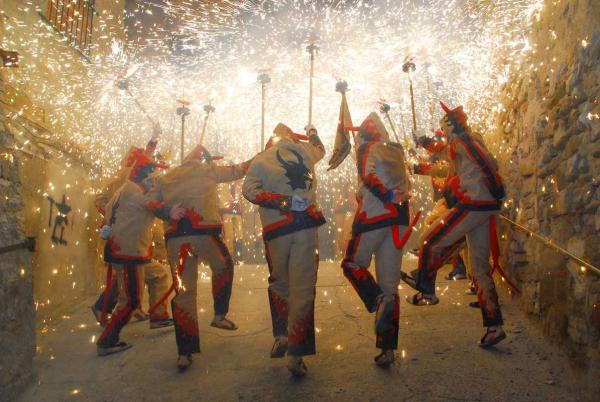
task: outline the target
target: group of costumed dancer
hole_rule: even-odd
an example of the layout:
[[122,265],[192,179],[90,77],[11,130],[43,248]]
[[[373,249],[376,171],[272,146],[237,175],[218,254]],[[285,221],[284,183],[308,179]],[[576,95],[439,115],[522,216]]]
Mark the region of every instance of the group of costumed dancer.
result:
[[[316,354],[314,314],[315,290],[319,260],[318,227],[326,222],[317,202],[317,174],[315,166],[325,156],[325,149],[314,126],[306,126],[306,134],[297,134],[281,122],[275,128],[265,148],[251,159],[239,164],[223,165],[202,145],[197,145],[178,166],[169,168],[156,153],[159,127],[146,147],[131,149],[119,172],[97,197],[97,207],[105,219],[99,235],[105,241],[102,254],[108,268],[106,289],[92,309],[104,329],[97,341],[97,354],[102,356],[124,351],[132,345],[119,339],[120,330],[133,318],[149,320],[151,329],[174,326],[178,355],[177,366],[183,371],[192,364],[192,356],[200,351],[197,306],[198,262],[210,266],[214,314],[211,325],[222,330],[237,330],[236,324],[227,317],[234,273],[234,262],[222,234],[223,229],[218,200],[218,184],[244,179],[241,192],[248,201],[258,206],[269,273],[268,292],[274,342],[270,352],[272,358],[288,357],[287,367],[294,376],[303,376],[308,372],[303,356]],[[369,312],[375,314],[376,347],[380,350],[374,361],[379,366],[388,366],[394,362],[398,342],[400,309],[398,289],[402,278],[418,292],[406,298],[414,306],[434,305],[440,302],[436,295],[436,276],[438,269],[464,251],[486,330],[478,345],[485,348],[492,347],[506,337],[492,273],[497,264],[496,218],[505,194],[496,163],[479,134],[472,132],[462,107],[451,109],[442,103],[444,114],[434,136],[421,136],[416,143],[429,153],[420,163],[408,166],[404,147],[391,139],[378,113],[370,113],[359,127],[353,127],[344,91],[338,126],[330,169],[336,168],[350,152],[353,141],[358,181],[356,194],[357,206],[341,269]],[[410,274],[401,271],[403,249],[421,213],[410,218],[410,174],[434,175],[441,195],[427,219],[419,240],[418,268]],[[147,314],[140,309],[144,282],[148,285],[150,307]],[[368,270],[375,256],[375,276]],[[170,298],[172,319],[167,305]]]

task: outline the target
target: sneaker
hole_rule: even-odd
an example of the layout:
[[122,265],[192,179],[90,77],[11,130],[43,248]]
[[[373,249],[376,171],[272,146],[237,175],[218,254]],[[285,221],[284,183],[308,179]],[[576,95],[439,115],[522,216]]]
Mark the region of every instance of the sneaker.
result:
[[215,317],[211,323],[211,326],[216,328],[230,331],[234,331],[238,329],[237,325],[232,321],[225,317],[221,318]]
[[474,286],[470,286],[465,292],[466,295],[476,295],[477,293],[477,291],[475,287]]
[[148,314],[139,308],[132,312],[132,319],[133,317],[136,321],[140,322],[148,320],[150,318]]
[[434,295],[426,295],[420,292],[419,292],[411,296],[407,296],[406,301],[410,304],[417,306],[435,305],[439,303],[439,299]]
[[483,348],[489,348],[497,344],[506,338],[506,334],[503,330],[501,326],[488,326],[486,332],[480,341],[479,346]]
[[467,279],[467,274],[459,271],[455,271],[453,270],[447,275],[445,279],[450,280],[463,280]]
[[301,356],[288,356],[288,360],[287,367],[288,369],[294,377],[304,377],[307,373],[307,368]]
[[480,304],[479,301],[469,302],[469,307],[476,308],[480,308]]
[[166,318],[168,319],[154,320],[150,319],[150,329],[155,329],[169,327],[174,325],[174,320],[170,318]]
[[270,357],[273,358],[280,358],[284,357],[287,351],[288,346],[287,337],[276,337],[270,353]]
[[391,365],[395,360],[395,357],[394,350],[390,349],[385,349],[387,350],[382,350],[380,354],[375,357],[374,356],[374,361],[377,366],[383,367],[387,367]]
[[117,344],[110,346],[105,347],[101,346],[97,346],[97,352],[98,356],[105,356],[121,352],[128,349],[132,347],[132,345],[125,342],[118,342]]
[[96,309],[95,306],[91,306],[92,313],[93,313],[96,320],[100,325],[101,327],[105,327],[106,326],[106,322],[108,317],[103,320],[102,319],[102,310]]
[[190,354],[188,355],[179,355],[178,357],[177,364],[178,368],[180,371],[184,371],[190,367],[192,363],[192,355]]

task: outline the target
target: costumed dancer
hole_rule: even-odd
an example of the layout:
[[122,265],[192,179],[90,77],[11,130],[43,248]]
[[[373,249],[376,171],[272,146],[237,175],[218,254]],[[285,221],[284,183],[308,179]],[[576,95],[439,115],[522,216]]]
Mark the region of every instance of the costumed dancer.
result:
[[[440,130],[436,130],[433,137],[422,136],[417,139],[417,144],[429,153],[429,158],[426,160],[421,160],[412,166],[414,174],[430,176],[432,181],[434,207],[425,219],[424,224],[424,231],[429,226],[440,216],[444,213],[447,208],[445,200],[442,193],[445,180],[448,174],[448,155],[444,133]],[[458,280],[467,279],[467,269],[461,254],[466,253],[465,241],[463,245],[449,260],[452,265],[452,270],[446,277],[447,280]],[[413,252],[418,256],[418,248]]]
[[[399,317],[399,304],[398,287],[401,277],[402,249],[409,233],[409,213],[408,194],[410,185],[407,176],[403,149],[400,144],[391,142],[387,131],[376,113],[371,113],[358,128],[352,128],[357,131],[356,142],[356,161],[359,180],[357,196],[358,204],[352,228],[352,236],[348,244],[342,266],[344,274],[357,292],[369,312],[376,312],[376,345],[381,351],[374,359],[378,366],[388,366],[395,360],[394,351],[398,345]],[[375,256],[376,281],[368,269],[373,256]]]
[[[486,147],[482,137],[478,134],[472,132],[462,107],[452,109],[441,103],[446,115],[440,120],[441,128],[446,138],[449,157],[449,173],[445,183],[443,192],[448,210],[434,222],[429,227],[423,235],[419,253],[418,269],[413,274],[418,293],[406,299],[413,305],[420,306],[440,302],[435,294],[435,282],[437,270],[453,255],[466,238],[470,263],[486,331],[480,342],[481,347],[491,347],[507,337],[502,328],[503,320],[492,275],[492,268],[489,262],[490,250],[497,249],[496,224],[495,218],[500,209],[501,201],[505,196],[504,186],[498,172],[497,163]],[[495,267],[497,265],[497,255],[493,254]]]
[[266,150],[259,154],[251,165],[243,185],[243,196],[259,207],[266,258],[270,272],[268,294],[271,312],[274,341],[270,356],[278,359],[288,354],[288,368],[294,376],[304,376],[308,370],[302,356],[315,354],[314,304],[318,265],[318,226],[325,224],[325,218],[316,203],[316,184],[315,165],[323,158],[325,151],[315,129],[311,126],[307,127],[308,137],[294,133],[284,124],[279,123],[275,128],[273,135],[266,145]]
[[163,204],[149,201],[147,194],[152,181],[149,175],[157,168],[164,168],[168,166],[155,162],[140,149],[132,156],[135,158],[128,179],[113,196],[106,206],[106,225],[101,228],[101,237],[107,240],[104,252],[104,259],[115,270],[119,289],[116,310],[97,341],[97,353],[102,356],[126,350],[132,345],[119,341],[120,331],[129,321],[133,312],[140,307],[144,280],[144,272],[143,265],[150,263],[152,259],[152,234],[151,229],[156,217],[163,219],[178,219],[184,211],[178,206],[169,207]]
[[178,352],[177,364],[180,370],[186,370],[192,363],[192,355],[200,352],[200,344],[197,309],[197,291],[198,261],[206,263],[212,271],[212,292],[214,304],[214,315],[211,325],[218,328],[228,330],[236,330],[237,326],[227,318],[234,274],[232,257],[222,238],[222,224],[218,209],[217,184],[241,179],[246,173],[250,161],[236,165],[228,166],[216,166],[214,159],[203,146],[198,145],[184,160],[181,166],[176,167],[158,178],[149,196],[156,203],[181,204],[184,209],[184,215],[165,224],[165,236],[168,255],[173,275],[173,288],[176,294],[171,303],[172,311],[175,322],[175,333]]
[[[169,287],[169,270],[165,264],[166,254],[161,224],[157,224],[157,219],[152,226],[153,256],[152,261],[144,265],[144,279],[148,288],[150,306],[154,305]],[[120,169],[112,180],[111,179],[95,199],[95,205],[99,213],[104,217],[106,213],[106,207],[109,201],[116,192],[127,180],[132,164],[136,162],[136,155],[143,152],[147,157],[152,157],[156,150],[160,129],[157,125],[154,130],[153,136],[144,149],[132,147],[128,155],[123,161]],[[106,323],[106,316],[112,313],[117,304],[118,298],[118,284],[115,276],[111,275],[107,280],[107,285],[92,308],[95,318],[103,327]],[[135,319],[142,321],[150,318],[150,329],[172,325],[166,302],[156,305],[150,316],[143,311],[141,305],[131,314]],[[99,237],[99,253],[102,257],[105,246],[105,240]]]

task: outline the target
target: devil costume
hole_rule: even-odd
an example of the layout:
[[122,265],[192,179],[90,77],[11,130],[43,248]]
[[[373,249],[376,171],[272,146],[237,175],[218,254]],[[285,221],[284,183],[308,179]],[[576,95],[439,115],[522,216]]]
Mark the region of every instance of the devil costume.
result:
[[[169,271],[166,265],[166,253],[162,229],[162,224],[158,224],[156,219],[152,225],[152,232],[153,254],[152,259],[149,263],[144,265],[144,279],[148,288],[149,304],[155,308],[150,312],[150,328],[159,328],[165,326],[170,319],[166,301],[156,304],[169,287]],[[117,174],[103,189],[95,198],[95,205],[98,211],[102,216],[106,216],[106,210],[107,204],[120,187],[126,182],[132,166],[136,161],[138,155],[142,153],[149,157],[156,151],[157,139],[153,138],[147,144],[145,149],[132,147],[127,157],[123,162],[121,169]],[[118,302],[118,284],[116,278],[108,273],[107,286],[92,308],[97,320],[104,326],[104,315],[112,313]],[[133,316],[139,319],[144,319],[148,316],[141,311],[141,303],[139,309],[133,312]],[[100,238],[102,251],[105,247],[105,241]]]
[[[411,304],[422,305],[428,302],[437,302],[435,295],[435,281],[437,271],[460,246],[466,237],[468,253],[484,324],[488,329],[481,341],[481,346],[488,347],[504,339],[505,335],[501,327],[503,322],[489,259],[491,248],[497,250],[497,240],[495,228],[495,220],[505,193],[502,180],[498,173],[496,162],[486,147],[481,136],[472,132],[467,122],[467,117],[461,107],[451,109],[442,103],[446,115],[440,121],[442,130],[447,139],[447,150],[449,157],[449,173],[444,185],[443,195],[448,209],[432,223],[423,235],[419,253],[418,271],[415,272],[416,289],[421,292],[408,299]],[[497,253],[493,253],[495,266],[497,263]]]
[[217,166],[206,149],[199,144],[184,160],[182,165],[159,177],[149,195],[155,203],[181,204],[185,210],[184,216],[178,220],[172,220],[165,224],[165,236],[168,256],[174,279],[174,287],[176,294],[171,303],[175,327],[176,342],[179,356],[178,365],[183,370],[191,364],[191,355],[200,352],[200,344],[197,314],[197,282],[199,261],[206,263],[212,269],[212,291],[214,303],[214,318],[211,325],[223,329],[236,330],[235,324],[226,318],[229,308],[233,277],[233,262],[229,252],[222,238],[222,224],[218,209],[217,190],[218,183],[231,182],[242,178],[246,173],[249,162],[228,166]]
[[[441,216],[447,209],[446,201],[443,196],[444,183],[447,176],[449,167],[448,162],[449,157],[445,135],[441,130],[436,130],[434,137],[421,136],[417,141],[418,145],[424,148],[429,154],[428,160],[422,161],[413,165],[413,170],[414,174],[429,176],[432,182],[434,207],[425,219],[423,233],[427,234],[427,228]],[[466,267],[461,253],[466,253],[466,240],[461,245],[448,260],[452,264],[453,268],[445,279],[451,280],[466,279]]]
[[[371,113],[358,128],[356,158],[359,181],[357,194],[358,204],[352,228],[352,234],[342,264],[344,274],[357,292],[369,312],[376,312],[376,345],[383,352],[375,358],[376,363],[382,365],[390,364],[394,359],[393,351],[398,345],[399,315],[399,304],[398,289],[402,259],[402,248],[407,239],[409,222],[409,202],[394,203],[394,190],[408,193],[409,188],[402,145],[389,141],[389,136],[377,113]],[[373,256],[375,257],[376,280],[368,270]]]
[[127,349],[130,345],[119,341],[119,333],[129,320],[133,312],[140,307],[144,276],[144,271],[141,266],[150,263],[152,259],[152,235],[151,228],[156,217],[168,219],[170,209],[163,204],[149,202],[146,194],[148,186],[148,177],[156,167],[167,167],[153,161],[142,152],[137,152],[132,156],[135,158],[128,179],[115,193],[106,206],[106,225],[101,231],[107,234],[107,240],[104,252],[104,260],[112,266],[116,273],[118,288],[118,303],[109,323],[105,327],[97,342],[99,356],[118,352]]
[[267,149],[258,155],[253,162],[243,185],[243,196],[259,207],[266,258],[270,272],[268,293],[275,341],[270,357],[282,357],[286,354],[295,359],[288,368],[296,375],[304,375],[307,369],[300,357],[315,354],[314,304],[318,265],[318,227],[325,223],[325,219],[316,202],[317,182],[314,167],[324,157],[325,151],[315,129],[308,137],[293,133],[289,128],[280,123],[275,128],[274,135],[267,144]]

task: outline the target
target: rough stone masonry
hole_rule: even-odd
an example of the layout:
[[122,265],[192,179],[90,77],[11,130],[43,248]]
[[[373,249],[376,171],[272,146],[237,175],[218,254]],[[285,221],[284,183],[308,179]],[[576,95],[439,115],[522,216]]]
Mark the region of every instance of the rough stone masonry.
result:
[[[21,249],[4,253],[0,257],[0,348],[2,355],[0,362],[0,400],[9,399],[11,395],[27,383],[32,375],[32,361],[35,351],[35,313],[33,305],[32,269],[28,249]],[[22,204],[20,188],[19,160],[14,148],[14,136],[6,127],[0,120],[0,248],[25,241],[22,230]]]
[[[500,116],[497,136],[509,147],[501,162],[510,193],[508,202],[513,219],[561,245],[596,266],[600,264],[600,0],[570,0],[546,4],[539,22],[534,27],[530,41],[534,50],[519,72],[512,77],[505,86],[502,102],[504,109]],[[541,317],[548,335],[566,346],[572,356],[588,369],[590,392],[598,392],[600,386],[600,277],[588,272],[542,243],[511,230],[505,255],[522,291],[521,304],[524,310]]]

